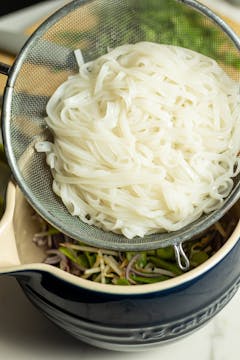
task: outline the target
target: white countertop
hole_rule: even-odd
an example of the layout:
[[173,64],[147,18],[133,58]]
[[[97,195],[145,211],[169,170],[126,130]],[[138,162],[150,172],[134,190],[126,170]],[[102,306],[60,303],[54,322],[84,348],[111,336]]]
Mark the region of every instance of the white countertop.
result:
[[[133,360],[145,360],[146,355],[153,360],[239,360],[240,312],[240,290],[230,302],[217,316],[201,329],[184,339],[169,345],[161,346],[149,351],[123,353],[104,350],[92,347],[75,339],[57,327],[47,319],[30,303],[14,278],[2,276],[0,280],[0,360],[67,360],[77,359],[88,360],[116,360],[120,359]],[[39,5],[35,5],[25,10],[0,18],[0,27],[9,30],[21,30],[34,22],[39,18],[46,15],[64,2],[63,0],[52,0]],[[235,20],[240,20],[240,8],[235,8],[219,0],[205,0],[203,2],[218,7],[218,10],[222,9],[228,16],[232,15]]]
[[212,320],[202,328],[184,339],[169,345],[162,346],[146,352],[116,352],[94,348],[75,339],[61,330],[47,319],[31,304],[22,291],[15,279],[7,277],[0,277],[0,360],[75,360],[79,359],[86,360],[131,360],[145,360],[146,356],[152,360],[239,360],[240,311],[239,307],[240,303],[240,292],[238,292],[225,308]]

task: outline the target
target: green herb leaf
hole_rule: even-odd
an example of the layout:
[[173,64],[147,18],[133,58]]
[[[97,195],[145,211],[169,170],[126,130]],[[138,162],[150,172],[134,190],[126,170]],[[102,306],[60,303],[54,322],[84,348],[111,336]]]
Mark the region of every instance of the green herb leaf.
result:
[[83,268],[86,269],[90,268],[89,267],[89,263],[87,258],[85,254],[82,254],[78,255],[76,251],[72,249],[64,247],[59,247],[59,251],[65,255],[65,256],[73,262],[77,264]]
[[169,246],[169,247],[157,249],[156,253],[158,254],[156,255],[162,259],[168,260],[175,261],[175,255],[174,248],[171,246]]
[[202,251],[197,252],[193,253],[190,259],[190,261],[191,265],[195,267],[201,264],[206,261],[209,257],[206,252]]
[[182,270],[178,267],[176,263],[173,263],[169,261],[163,260],[165,259],[159,259],[161,258],[157,257],[150,256],[149,259],[156,267],[162,268],[168,270],[177,275],[178,275],[182,274]]
[[127,279],[123,278],[118,278],[116,281],[116,285],[130,285],[129,281]]
[[131,274],[130,277],[136,282],[140,284],[147,284],[159,282],[164,281],[170,278],[170,277],[163,275],[161,275],[157,277],[146,277],[133,274]]
[[140,268],[144,268],[147,264],[147,256],[146,252],[142,252],[141,254],[140,252],[138,259],[136,261],[136,265]]
[[96,254],[89,254],[91,253],[87,251],[84,253],[87,259],[90,266],[90,267],[94,267],[92,266],[95,264],[97,256]]

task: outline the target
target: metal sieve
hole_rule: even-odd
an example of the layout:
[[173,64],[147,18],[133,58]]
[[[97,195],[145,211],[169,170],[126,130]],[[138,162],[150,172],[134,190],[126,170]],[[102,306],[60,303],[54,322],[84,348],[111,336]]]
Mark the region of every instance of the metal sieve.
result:
[[15,180],[31,205],[45,220],[70,237],[98,247],[122,250],[146,250],[174,245],[177,258],[183,257],[183,267],[189,266],[182,247],[183,242],[199,234],[223,216],[237,200],[240,196],[240,186],[238,177],[232,191],[220,209],[204,216],[179,231],[150,235],[143,238],[137,237],[130,240],[122,236],[89,225],[70,215],[61,201],[52,191],[52,176],[46,163],[44,154],[36,152],[34,146],[37,141],[51,139],[51,134],[45,124],[45,110],[48,99],[57,87],[70,75],[78,71],[73,52],[77,48],[81,48],[85,61],[92,60],[107,52],[108,47],[112,48],[127,43],[135,43],[139,41],[149,41],[182,46],[202,53],[217,60],[231,77],[239,81],[240,75],[240,40],[224,21],[202,4],[193,0],[94,0],[90,1],[74,0],[57,11],[42,24],[26,42],[11,68],[4,64],[0,64],[0,72],[8,76],[8,79],[4,94],[2,117],[2,128],[5,151]]

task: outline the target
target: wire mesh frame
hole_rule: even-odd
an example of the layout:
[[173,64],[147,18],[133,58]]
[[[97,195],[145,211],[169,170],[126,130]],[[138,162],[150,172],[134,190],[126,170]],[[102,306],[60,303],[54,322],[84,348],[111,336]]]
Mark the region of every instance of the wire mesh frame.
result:
[[[20,53],[10,71],[4,96],[4,101],[2,114],[3,120],[3,138],[6,154],[14,177],[21,190],[31,205],[44,219],[64,233],[73,238],[79,238],[79,235],[72,231],[72,229],[66,229],[56,218],[52,213],[47,212],[45,208],[31,195],[31,190],[25,182],[15,157],[11,144],[11,111],[13,92],[16,79],[26,56],[31,49],[33,43],[39,40],[45,32],[66,15],[78,8],[94,1],[80,0],[74,0],[49,17],[34,33],[27,42]],[[109,243],[104,234],[100,240],[97,232],[93,232],[90,237],[81,236],[81,240],[92,245],[104,248],[123,250],[138,250],[153,249],[173,245],[177,246],[195,235],[200,233],[221,218],[233,205],[238,199],[240,195],[240,184],[237,184],[225,202],[223,207],[219,210],[207,215],[203,216],[198,220],[181,230],[165,234],[155,234],[146,236],[146,242],[137,237],[131,240],[125,239],[122,242],[122,236],[115,234],[111,234],[112,239]],[[234,44],[237,49],[240,50],[240,40],[233,30],[217,15],[205,6],[194,0],[175,0],[175,2],[181,3],[186,5],[206,16],[218,26],[229,38]],[[104,231],[98,230],[102,233]]]

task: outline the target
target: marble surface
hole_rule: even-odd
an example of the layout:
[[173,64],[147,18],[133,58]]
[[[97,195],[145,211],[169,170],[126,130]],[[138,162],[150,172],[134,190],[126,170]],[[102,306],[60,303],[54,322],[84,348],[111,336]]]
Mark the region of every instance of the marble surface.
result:
[[201,329],[189,336],[172,344],[159,347],[147,351],[122,353],[99,349],[88,345],[76,340],[57,327],[47,319],[30,303],[14,278],[6,277],[0,277],[0,360],[75,360],[79,359],[88,360],[135,360],[143,360],[147,357],[153,360],[239,360],[240,308],[240,290],[228,304],[217,316]]
[[[170,360],[240,360],[239,347],[240,323],[240,290],[220,313],[205,326],[193,334],[170,345],[162,346],[146,352],[131,352],[127,353],[115,352],[95,348],[76,340],[54,325],[47,319],[30,303],[14,278],[2,276],[0,280],[0,360],[54,360],[71,359],[98,360],[116,360],[125,358],[127,360],[142,360],[148,356],[153,360],[157,359]],[[67,1],[55,0],[45,2],[41,5],[36,5],[23,11],[19,11],[13,14],[0,18],[0,28],[11,30],[21,30],[40,18]],[[203,0],[202,2],[224,12],[226,16],[231,16],[235,21],[240,20],[240,8],[236,8],[221,0]]]

